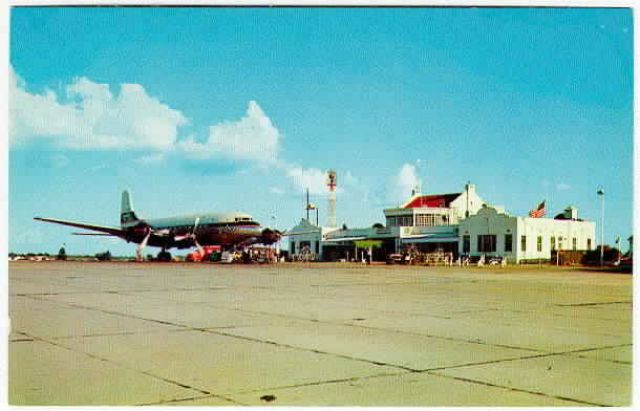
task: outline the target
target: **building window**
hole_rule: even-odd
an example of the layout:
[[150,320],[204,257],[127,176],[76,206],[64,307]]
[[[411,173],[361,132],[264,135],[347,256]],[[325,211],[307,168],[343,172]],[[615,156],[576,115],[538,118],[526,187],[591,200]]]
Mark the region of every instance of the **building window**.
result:
[[426,226],[447,225],[448,221],[446,220],[446,216],[440,216],[429,214],[416,214],[416,221],[415,226]]
[[550,242],[551,250],[555,250],[556,248],[556,238],[557,237],[553,236],[550,238]]
[[292,255],[295,254],[295,241],[292,241],[290,245],[290,251]]
[[388,221],[387,225],[390,226],[413,226],[413,216],[399,216],[395,217],[388,217],[387,221]]
[[521,251],[526,251],[526,236],[522,235],[521,238]]
[[478,252],[496,252],[496,235],[478,235]]
[[320,254],[320,241],[316,241],[315,244],[315,254],[318,255]]
[[577,238],[573,237],[575,238],[572,238],[572,248],[574,251],[577,250]]
[[558,237],[558,250],[562,250],[562,239],[563,241],[562,237]]
[[463,253],[469,253],[470,251],[470,236],[468,235],[464,235],[463,238]]
[[589,239],[591,238],[587,239],[587,250],[591,250],[591,239]]
[[537,251],[540,252],[542,251],[542,236],[538,236],[537,239]]
[[507,252],[512,252],[513,248],[513,238],[512,234],[506,234],[505,237],[504,251]]

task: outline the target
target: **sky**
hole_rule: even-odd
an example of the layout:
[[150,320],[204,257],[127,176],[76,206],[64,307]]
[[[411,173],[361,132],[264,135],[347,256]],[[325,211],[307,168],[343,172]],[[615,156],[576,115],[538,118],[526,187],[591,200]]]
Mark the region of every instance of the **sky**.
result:
[[416,185],[426,194],[460,192],[469,180],[486,203],[503,206],[509,214],[523,216],[545,199],[549,216],[554,216],[570,204],[577,207],[580,218],[600,222],[599,186],[605,189],[605,243],[612,243],[619,234],[624,241],[632,233],[633,73],[633,23],[630,9],[518,8],[102,8],[14,7],[10,13],[9,141],[9,252],[56,252],[64,243],[69,254],[93,254],[107,250],[119,255],[135,255],[135,246],[118,239],[72,236],[73,228],[33,221],[34,215],[118,226],[121,190],[130,188],[137,215],[150,218],[194,212],[243,210],[264,225],[290,229],[304,216],[304,190],[308,187],[322,222],[326,221],[325,170],[334,169],[338,173],[337,221],[353,228],[384,222],[383,208],[401,205]]

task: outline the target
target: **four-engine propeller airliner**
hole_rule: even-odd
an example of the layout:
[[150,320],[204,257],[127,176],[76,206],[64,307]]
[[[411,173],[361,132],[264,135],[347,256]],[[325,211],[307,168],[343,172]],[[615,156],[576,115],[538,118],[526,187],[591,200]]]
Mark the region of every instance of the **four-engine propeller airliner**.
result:
[[137,259],[141,261],[144,249],[147,245],[161,248],[157,260],[171,260],[171,254],[165,250],[172,248],[182,249],[196,247],[202,252],[202,246],[211,245],[219,245],[225,248],[231,248],[237,246],[246,246],[257,243],[269,245],[278,241],[282,235],[279,231],[269,228],[264,228],[248,214],[238,212],[218,213],[207,213],[177,216],[154,219],[140,219],[135,214],[129,192],[125,190],[122,194],[120,228],[116,227],[104,226],[51,218],[35,217],[36,220],[60,224],[93,231],[95,233],[73,233],[79,235],[114,236],[138,244],[136,252]]

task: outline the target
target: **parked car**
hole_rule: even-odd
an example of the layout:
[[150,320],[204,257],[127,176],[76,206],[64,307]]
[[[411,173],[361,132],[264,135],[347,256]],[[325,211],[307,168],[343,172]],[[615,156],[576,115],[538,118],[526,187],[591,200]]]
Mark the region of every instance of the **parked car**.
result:
[[234,259],[234,254],[228,251],[224,251],[221,255],[220,262],[223,263],[232,263]]
[[396,253],[394,254],[390,254],[387,256],[386,263],[389,264],[404,264],[404,257],[402,254]]

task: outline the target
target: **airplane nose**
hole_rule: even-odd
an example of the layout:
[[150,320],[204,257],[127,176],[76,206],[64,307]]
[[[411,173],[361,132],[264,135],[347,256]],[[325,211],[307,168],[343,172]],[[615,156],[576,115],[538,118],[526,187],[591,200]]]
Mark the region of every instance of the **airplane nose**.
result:
[[261,236],[263,245],[264,244],[271,244],[276,242],[281,238],[282,234],[282,233],[277,230],[274,230],[269,228],[265,228],[262,232]]

